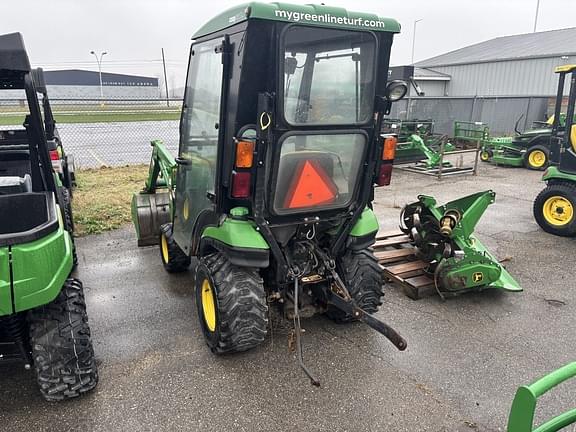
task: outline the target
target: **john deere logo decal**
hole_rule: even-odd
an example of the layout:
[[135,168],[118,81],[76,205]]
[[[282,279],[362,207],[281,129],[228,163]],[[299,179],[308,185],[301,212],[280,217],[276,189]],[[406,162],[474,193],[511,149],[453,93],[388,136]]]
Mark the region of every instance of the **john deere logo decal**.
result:
[[473,275],[473,282],[476,283],[481,282],[483,279],[483,273],[481,272],[475,272]]

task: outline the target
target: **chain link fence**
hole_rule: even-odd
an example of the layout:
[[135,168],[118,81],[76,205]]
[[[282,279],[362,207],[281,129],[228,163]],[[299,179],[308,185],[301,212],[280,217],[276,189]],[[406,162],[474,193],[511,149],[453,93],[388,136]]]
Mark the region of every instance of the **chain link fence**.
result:
[[[75,163],[77,169],[105,166],[117,166],[148,163],[151,155],[150,140],[161,139],[173,154],[177,153],[179,134],[179,122],[182,100],[172,100],[115,99],[107,100],[65,99],[51,100],[52,109],[57,123],[58,131],[67,153],[74,155]],[[17,97],[0,100],[0,130],[22,129],[28,109],[24,94]]]

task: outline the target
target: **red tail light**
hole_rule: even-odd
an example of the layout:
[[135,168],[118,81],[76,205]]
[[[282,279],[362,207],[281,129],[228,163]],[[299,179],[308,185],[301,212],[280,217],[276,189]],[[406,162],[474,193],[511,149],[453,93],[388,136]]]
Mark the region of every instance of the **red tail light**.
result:
[[50,154],[50,158],[52,161],[56,161],[60,159],[60,158],[59,154],[57,150],[52,150],[48,153]]
[[231,192],[233,198],[247,198],[250,196],[251,182],[251,172],[233,172],[232,181],[232,194]]
[[386,186],[390,185],[392,173],[393,165],[391,162],[382,162],[381,166],[380,167],[377,183],[378,186]]

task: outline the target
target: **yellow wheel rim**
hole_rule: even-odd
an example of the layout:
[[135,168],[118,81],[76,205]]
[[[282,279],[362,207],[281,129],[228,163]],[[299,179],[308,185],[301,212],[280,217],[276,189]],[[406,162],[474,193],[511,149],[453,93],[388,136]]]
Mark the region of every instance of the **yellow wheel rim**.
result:
[[480,157],[482,161],[488,161],[490,157],[489,153],[485,151],[483,151],[482,153],[481,151]]
[[543,151],[539,150],[535,150],[530,153],[528,158],[529,164],[533,167],[539,168],[543,166],[546,162],[546,155]]
[[182,214],[185,221],[187,221],[189,218],[189,201],[187,197],[186,197],[183,204]]
[[169,261],[169,253],[167,240],[164,234],[162,234],[161,237],[161,249],[162,257],[165,263],[168,263]]
[[568,224],[572,221],[574,214],[573,206],[569,200],[561,196],[552,196],[546,200],[543,206],[543,214],[545,219],[550,225],[561,226]]
[[216,311],[213,292],[211,285],[208,279],[204,279],[202,286],[202,291],[201,295],[204,320],[208,329],[212,332],[214,332],[216,328]]

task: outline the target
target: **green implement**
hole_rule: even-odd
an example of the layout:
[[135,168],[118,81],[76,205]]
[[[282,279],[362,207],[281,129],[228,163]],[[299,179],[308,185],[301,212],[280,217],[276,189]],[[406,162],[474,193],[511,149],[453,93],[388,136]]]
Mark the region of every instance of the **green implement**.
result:
[[507,432],[556,432],[576,422],[576,408],[563,413],[543,423],[535,429],[533,425],[536,407],[538,398],[563,382],[576,376],[576,362],[573,362],[541,378],[530,385],[522,386],[517,390],[511,409],[508,422]]
[[427,271],[432,275],[437,291],[442,297],[461,293],[466,291],[493,288],[511,291],[522,291],[521,287],[507,271],[479,240],[473,233],[476,226],[488,206],[494,202],[495,194],[492,190],[473,194],[438,206],[437,201],[430,196],[420,195],[417,202],[407,205],[403,210],[401,216],[401,230],[410,237],[422,260],[429,263]]

